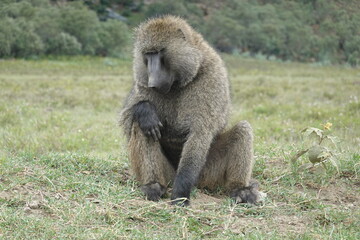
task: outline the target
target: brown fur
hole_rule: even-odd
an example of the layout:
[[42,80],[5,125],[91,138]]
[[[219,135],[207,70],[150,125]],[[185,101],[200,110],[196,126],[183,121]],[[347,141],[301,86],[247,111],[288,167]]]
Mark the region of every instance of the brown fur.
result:
[[[191,28],[183,19],[171,16],[167,16],[150,20],[140,25],[136,32],[136,37],[134,51],[134,85],[121,114],[121,123],[129,140],[129,156],[132,168],[136,178],[143,186],[142,190],[150,200],[157,200],[164,193],[164,189],[172,182],[174,183],[172,199],[183,197],[189,199],[189,190],[194,185],[211,189],[221,186],[225,187],[232,195],[235,200],[240,198],[246,203],[246,197],[252,188],[249,184],[253,163],[253,150],[252,146],[253,138],[251,126],[245,121],[241,122],[227,132],[222,133],[228,118],[230,103],[229,84],[226,70],[223,62],[219,56],[196,31]],[[143,55],[148,52],[159,51],[166,48],[166,64],[179,81],[167,94],[161,94],[147,87],[148,74]],[[134,106],[143,101],[150,102],[156,109],[156,114],[164,126],[161,130],[161,138],[158,142],[143,133],[134,118]]]

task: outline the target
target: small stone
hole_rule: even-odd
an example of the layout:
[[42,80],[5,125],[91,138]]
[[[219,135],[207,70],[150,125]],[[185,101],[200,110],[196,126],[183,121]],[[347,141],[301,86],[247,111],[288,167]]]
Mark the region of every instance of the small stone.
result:
[[30,213],[31,212],[31,208],[27,206],[26,207],[25,206],[23,210],[25,211],[23,212]]
[[29,203],[28,206],[30,209],[36,209],[40,208],[40,202],[38,201],[33,201]]

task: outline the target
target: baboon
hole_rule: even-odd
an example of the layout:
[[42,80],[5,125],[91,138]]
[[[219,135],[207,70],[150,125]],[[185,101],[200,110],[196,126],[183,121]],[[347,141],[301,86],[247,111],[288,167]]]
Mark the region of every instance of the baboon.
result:
[[120,115],[120,123],[123,127],[128,139],[129,156],[133,173],[141,185],[141,189],[148,200],[158,201],[164,195],[169,184],[173,184],[171,196],[172,203],[184,206],[189,204],[191,188],[195,186],[212,190],[218,187],[223,187],[236,202],[246,202],[254,204],[258,200],[257,183],[250,181],[253,164],[253,135],[251,126],[247,121],[241,121],[225,133],[224,129],[228,118],[230,104],[229,83],[226,69],[221,58],[198,33],[181,18],[172,16],[166,16],[158,18],[151,19],[143,23],[135,30],[134,57],[133,67],[134,77],[134,84]]

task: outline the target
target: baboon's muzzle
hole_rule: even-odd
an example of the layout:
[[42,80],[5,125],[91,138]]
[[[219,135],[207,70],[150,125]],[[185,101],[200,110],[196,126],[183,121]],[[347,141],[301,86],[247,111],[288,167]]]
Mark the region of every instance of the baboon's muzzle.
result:
[[165,94],[169,92],[173,83],[173,79],[172,75],[165,65],[165,60],[162,53],[160,52],[156,52],[158,53],[154,53],[146,54],[147,63],[148,75],[148,87],[151,88],[160,93]]

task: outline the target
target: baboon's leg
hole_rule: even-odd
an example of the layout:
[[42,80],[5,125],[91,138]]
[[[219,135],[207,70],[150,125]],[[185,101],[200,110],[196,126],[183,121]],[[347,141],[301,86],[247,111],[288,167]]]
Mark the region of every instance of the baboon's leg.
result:
[[231,197],[237,202],[244,202],[255,203],[257,199],[257,185],[250,181],[252,172],[253,162],[253,135],[251,125],[246,121],[241,121],[228,131],[220,135],[213,144],[209,152],[207,162],[200,177],[198,186],[207,188],[214,189],[218,186],[224,186],[229,192]]
[[129,156],[132,170],[136,178],[142,185],[141,189],[149,200],[158,201],[162,195],[166,192],[166,187],[173,178],[175,171],[161,151],[161,147],[159,142],[145,136],[144,135],[138,125],[134,123],[132,128],[131,135],[129,142]]

